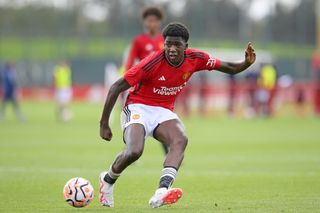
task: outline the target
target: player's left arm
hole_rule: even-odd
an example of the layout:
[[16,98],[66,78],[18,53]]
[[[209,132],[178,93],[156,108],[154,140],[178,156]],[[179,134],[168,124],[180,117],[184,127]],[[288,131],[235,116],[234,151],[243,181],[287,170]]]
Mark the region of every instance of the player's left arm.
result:
[[243,71],[249,67],[254,63],[256,59],[256,55],[255,51],[251,42],[249,42],[245,51],[245,57],[244,61],[240,62],[230,62],[220,61],[220,66],[216,68],[216,70],[233,75],[239,73]]

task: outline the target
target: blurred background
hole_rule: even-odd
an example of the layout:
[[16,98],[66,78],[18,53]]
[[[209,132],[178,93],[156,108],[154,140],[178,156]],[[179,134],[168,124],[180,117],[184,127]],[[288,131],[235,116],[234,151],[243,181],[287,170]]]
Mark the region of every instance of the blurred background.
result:
[[[319,118],[320,112],[320,0],[4,0],[0,0],[0,195],[1,202],[0,212],[72,212],[62,198],[62,189],[67,180],[77,176],[88,178],[98,193],[98,174],[109,167],[115,156],[123,147],[119,116],[122,109],[123,95],[112,115],[113,140],[109,143],[103,142],[99,135],[99,122],[105,98],[111,84],[123,74],[129,49],[134,36],[144,31],[140,15],[141,9],[148,5],[156,5],[162,8],[165,16],[161,27],[172,21],[180,21],[190,29],[189,47],[200,49],[219,59],[233,61],[243,60],[245,47],[250,40],[253,44],[257,55],[257,62],[246,71],[235,76],[214,72],[202,72],[194,74],[176,102],[176,110],[186,126],[189,142],[184,161],[175,185],[182,188],[185,194],[179,203],[169,209],[178,212],[314,212],[320,209],[320,152]],[[147,201],[157,185],[164,157],[163,150],[154,139],[148,138],[142,158],[126,170],[115,190],[116,206],[115,212],[150,212]],[[85,211],[97,212],[102,209],[96,198]]]
[[53,98],[53,71],[56,65],[66,60],[72,72],[73,100],[81,100],[97,102],[103,101],[106,94],[106,87],[114,80],[114,73],[122,67],[126,59],[126,53],[134,36],[143,31],[140,16],[141,8],[146,5],[157,5],[164,9],[165,15],[163,26],[172,21],[180,21],[187,25],[191,34],[190,46],[207,51],[215,57],[226,60],[242,60],[243,51],[248,41],[252,41],[257,52],[257,63],[248,71],[233,78],[225,75],[207,73],[193,77],[190,86],[186,89],[187,97],[182,94],[181,109],[187,112],[201,107],[200,111],[227,110],[229,114],[242,115],[249,117],[253,116],[264,96],[258,92],[260,73],[263,65],[272,64],[277,73],[275,89],[271,105],[278,109],[287,104],[297,104],[300,111],[309,111],[299,108],[310,108],[312,103],[316,102],[315,80],[314,73],[319,71],[319,56],[314,58],[319,34],[319,0],[205,0],[201,1],[185,0],[155,0],[151,1],[141,0],[50,0],[46,1],[36,0],[0,0],[0,65],[3,70],[6,63],[13,63],[19,88],[19,99],[26,100],[34,99],[49,100]]

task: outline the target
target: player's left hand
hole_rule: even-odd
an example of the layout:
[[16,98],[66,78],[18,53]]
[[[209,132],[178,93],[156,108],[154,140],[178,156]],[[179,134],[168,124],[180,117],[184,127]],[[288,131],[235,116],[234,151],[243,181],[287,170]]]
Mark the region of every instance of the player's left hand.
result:
[[250,65],[254,63],[256,59],[256,56],[255,51],[251,42],[249,42],[247,47],[245,51],[245,59],[246,63],[250,64]]

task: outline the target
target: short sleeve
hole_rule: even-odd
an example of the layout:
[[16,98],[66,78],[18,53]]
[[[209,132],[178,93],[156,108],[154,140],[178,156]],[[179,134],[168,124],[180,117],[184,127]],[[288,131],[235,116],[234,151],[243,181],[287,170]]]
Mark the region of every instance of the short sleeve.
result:
[[147,78],[147,74],[143,68],[149,61],[153,59],[154,56],[156,56],[156,54],[150,54],[152,55],[148,56],[142,60],[136,65],[131,68],[125,72],[124,77],[126,79],[130,86],[133,86],[139,83]]
[[198,60],[198,64],[197,69],[198,71],[203,70],[210,70],[208,71],[214,70],[219,68],[221,63],[219,59],[211,57],[209,54],[202,52],[203,56],[203,58]]
[[134,66],[125,72],[124,77],[124,79],[128,82],[130,86],[133,86],[137,84],[143,80],[145,76],[145,72],[144,71],[140,65],[141,61],[140,63]]

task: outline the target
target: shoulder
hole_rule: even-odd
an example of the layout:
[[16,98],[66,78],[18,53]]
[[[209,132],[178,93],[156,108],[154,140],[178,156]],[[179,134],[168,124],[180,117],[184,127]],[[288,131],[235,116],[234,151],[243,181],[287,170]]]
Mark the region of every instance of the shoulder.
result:
[[141,33],[137,35],[136,35],[133,40],[136,41],[143,41],[148,38],[148,35],[145,33]]
[[142,63],[142,69],[146,72],[150,71],[151,70],[162,61],[165,57],[164,51],[162,50],[160,50],[153,53],[141,61]]
[[143,34],[139,34],[134,37],[132,41],[132,43],[137,44],[135,43],[139,43],[144,40],[144,34],[142,33]]
[[157,40],[164,41],[163,35],[160,33],[156,36]]
[[202,60],[206,59],[206,55],[207,55],[206,53],[200,50],[188,48],[185,52],[186,58],[191,59],[191,60],[198,59]]

